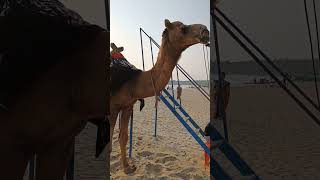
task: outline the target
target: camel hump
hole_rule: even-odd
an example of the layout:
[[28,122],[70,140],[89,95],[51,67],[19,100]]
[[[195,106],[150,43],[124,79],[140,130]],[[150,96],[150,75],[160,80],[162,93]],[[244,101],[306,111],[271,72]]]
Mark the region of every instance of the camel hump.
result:
[[[44,74],[49,71],[51,67],[70,59],[66,57],[77,54],[94,42],[97,36],[104,30],[98,26],[92,25],[75,26],[66,24],[51,17],[47,16],[39,16],[34,15],[32,20],[26,21],[25,19],[21,18],[4,17],[5,21],[0,21],[0,32],[7,32],[3,39],[6,44],[4,48],[0,48],[1,59],[0,60],[0,83],[1,87],[0,92],[0,104],[9,106],[15,102],[16,97],[30,87],[33,82]],[[39,41],[36,39],[44,39],[43,41]]]
[[113,94],[121,88],[123,84],[132,79],[142,72],[143,71],[137,68],[133,65],[128,62],[125,58],[121,58],[123,59],[112,59],[110,67],[111,77],[111,93]]
[[62,3],[58,0],[50,0],[50,2],[42,0],[25,0],[15,1],[9,0],[11,1],[6,1],[6,3],[0,3],[0,16],[13,15],[17,15],[15,14],[22,15],[22,16],[26,14],[34,13],[41,16],[43,15],[46,16],[55,17],[60,19],[63,20],[69,24],[84,25],[88,25],[89,23],[84,20],[83,19],[78,13],[68,8]]

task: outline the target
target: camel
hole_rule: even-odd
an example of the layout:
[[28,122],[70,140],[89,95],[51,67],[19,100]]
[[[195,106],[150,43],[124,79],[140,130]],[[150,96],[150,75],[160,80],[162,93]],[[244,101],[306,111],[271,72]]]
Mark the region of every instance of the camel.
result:
[[[133,109],[133,104],[139,99],[154,96],[158,97],[159,93],[163,90],[169,81],[173,70],[178,62],[181,55],[184,50],[193,45],[198,43],[207,44],[209,40],[209,32],[206,26],[199,24],[185,25],[178,21],[170,22],[167,18],[164,22],[166,27],[162,35],[162,41],[156,63],[152,69],[139,73],[134,77],[124,83],[118,91],[110,97],[110,116],[109,120],[110,126],[110,139],[112,140],[114,128],[119,113],[121,111],[119,140],[121,152],[121,162],[124,172],[127,174],[133,173],[136,169],[134,165],[128,162],[126,154],[126,149],[128,138],[128,126],[129,118]],[[112,149],[112,143],[111,145],[108,153],[111,153]]]
[[[108,77],[109,58],[107,58],[108,37],[107,32],[100,28],[89,36],[86,42],[82,41],[80,48],[68,55],[63,56],[54,64],[29,84],[15,99],[14,103],[10,104],[9,108],[0,108],[0,173],[1,179],[12,180],[22,180],[29,160],[36,154],[37,156],[36,180],[63,180],[71,155],[75,141],[75,137],[85,126],[88,120],[91,119],[97,123],[104,117],[109,109],[108,100],[109,96]],[[43,62],[47,62],[45,56],[42,57]],[[34,62],[34,66],[38,65]]]
[[[110,53],[111,57],[111,61],[116,61],[120,60],[121,61],[122,59],[126,60],[124,56],[123,56],[121,52],[124,50],[124,47],[118,47],[113,43],[111,43],[110,46],[112,49],[112,51]],[[145,104],[144,99],[138,99],[139,102],[140,100],[140,110],[141,112]],[[117,82],[112,82],[112,81],[111,79],[111,83],[114,84]],[[120,79],[115,79],[118,80]],[[117,83],[119,83],[118,81]]]

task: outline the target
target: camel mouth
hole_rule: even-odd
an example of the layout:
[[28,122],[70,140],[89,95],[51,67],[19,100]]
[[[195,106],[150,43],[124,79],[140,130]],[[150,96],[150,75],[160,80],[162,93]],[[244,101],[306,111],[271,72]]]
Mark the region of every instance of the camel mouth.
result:
[[209,31],[206,29],[204,29],[201,34],[200,39],[200,43],[204,44],[208,44],[209,40]]

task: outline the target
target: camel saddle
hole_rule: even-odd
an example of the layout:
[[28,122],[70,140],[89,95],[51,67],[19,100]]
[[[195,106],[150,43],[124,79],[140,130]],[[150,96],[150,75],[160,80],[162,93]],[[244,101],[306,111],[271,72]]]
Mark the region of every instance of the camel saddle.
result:
[[115,94],[122,86],[123,84],[132,79],[138,75],[143,71],[139,69],[138,69],[133,65],[128,62],[125,58],[120,58],[118,59],[112,58],[111,65],[110,63],[111,81],[111,94]]
[[[111,58],[112,60],[110,65],[111,67],[111,94],[115,94],[122,86],[123,84],[133,78],[137,75],[142,71],[138,69],[127,61],[121,52],[125,49],[122,47],[117,47],[114,43],[110,43],[112,44],[110,45],[112,49],[111,54]],[[139,99],[140,103],[140,111],[142,110],[145,104],[143,99]]]

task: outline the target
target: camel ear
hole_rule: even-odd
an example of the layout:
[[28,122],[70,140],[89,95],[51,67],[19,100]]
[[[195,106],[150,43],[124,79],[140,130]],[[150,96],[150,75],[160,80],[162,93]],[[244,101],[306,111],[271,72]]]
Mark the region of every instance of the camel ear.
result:
[[165,24],[166,28],[171,29],[172,29],[173,26],[171,22],[167,19],[165,19]]
[[115,44],[113,43],[111,43],[111,48],[114,50],[117,48]]

